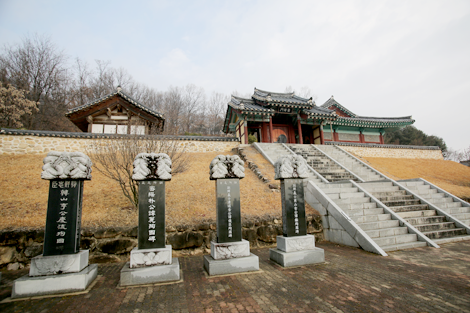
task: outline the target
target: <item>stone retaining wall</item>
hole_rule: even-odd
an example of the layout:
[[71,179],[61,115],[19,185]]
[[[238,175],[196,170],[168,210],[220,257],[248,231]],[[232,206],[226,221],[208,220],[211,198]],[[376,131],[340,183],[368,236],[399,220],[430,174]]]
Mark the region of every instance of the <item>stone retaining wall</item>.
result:
[[[126,136],[99,135],[86,133],[72,133],[50,132],[6,130],[2,129],[0,133],[0,154],[43,154],[52,151],[79,151],[83,152],[90,148],[94,140],[118,140],[126,138]],[[176,140],[179,147],[187,152],[228,152],[239,145],[239,142],[233,138],[226,137],[174,136],[172,137],[164,137],[172,140]]]
[[[84,228],[81,232],[81,249],[90,249],[90,263],[119,262],[129,260],[130,251],[137,246],[137,227],[130,228],[102,228],[98,229]],[[0,268],[5,267],[12,270],[27,267],[32,257],[42,254],[44,235],[44,230],[2,230],[0,234]],[[194,226],[187,226],[167,227],[166,234],[166,244],[172,244],[174,256],[202,254],[210,254],[210,242],[216,239],[216,224],[210,222]],[[266,246],[274,246],[276,242],[276,236],[282,235],[282,221],[278,219],[254,221],[244,221],[242,228],[243,238],[249,241],[252,248]],[[314,234],[317,241],[324,240],[320,215],[314,216],[307,216],[307,230],[309,234]]]
[[341,148],[360,157],[370,157],[393,158],[422,159],[430,159],[443,160],[443,156],[441,150],[432,150],[415,148],[411,149],[407,148],[373,147],[365,147],[345,146],[341,146]]

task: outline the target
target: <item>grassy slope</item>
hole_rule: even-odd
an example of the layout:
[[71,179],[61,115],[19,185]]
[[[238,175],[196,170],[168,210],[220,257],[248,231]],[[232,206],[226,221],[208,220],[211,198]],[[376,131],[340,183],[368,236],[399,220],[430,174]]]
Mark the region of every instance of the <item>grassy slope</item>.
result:
[[470,168],[452,161],[440,160],[416,159],[403,159],[381,158],[363,158],[372,166],[386,175],[391,178],[397,180],[401,179],[422,178],[455,195],[461,198],[470,199]]
[[[40,178],[42,162],[45,155],[25,155],[15,156],[1,155],[0,161],[0,229],[21,227],[42,228],[45,224],[49,182]],[[173,176],[172,180],[166,183],[166,196],[167,225],[193,224],[205,220],[215,220],[215,182],[209,180],[209,165],[213,158],[220,153],[191,153],[191,168],[183,173]],[[83,226],[126,226],[137,225],[137,212],[129,207],[129,201],[122,195],[118,184],[95,171],[91,181],[85,181],[82,222]],[[281,216],[280,193],[274,193],[253,174],[250,170],[246,170],[246,177],[240,181],[241,191],[241,208],[243,217]]]

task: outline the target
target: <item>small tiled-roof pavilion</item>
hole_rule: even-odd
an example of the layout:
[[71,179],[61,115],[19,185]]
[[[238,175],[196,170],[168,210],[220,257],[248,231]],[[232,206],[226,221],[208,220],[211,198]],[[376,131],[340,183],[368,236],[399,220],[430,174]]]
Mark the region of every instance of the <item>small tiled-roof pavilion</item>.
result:
[[69,110],[66,115],[78,128],[84,132],[96,133],[119,134],[135,134],[144,135],[161,133],[163,130],[165,119],[163,115],[149,108],[133,99],[122,91],[121,87],[118,87],[116,91],[85,105],[74,108]]
[[328,141],[384,144],[383,135],[386,130],[411,125],[414,121],[411,116],[403,117],[372,117],[358,116],[340,104],[332,97],[322,105],[318,106],[313,102],[312,98],[308,99],[297,96],[293,93],[278,93],[260,90],[256,88],[250,100],[232,95],[228,106],[223,129],[225,133],[235,133],[242,143],[248,143],[248,135],[254,135],[258,142],[306,143],[323,144]]

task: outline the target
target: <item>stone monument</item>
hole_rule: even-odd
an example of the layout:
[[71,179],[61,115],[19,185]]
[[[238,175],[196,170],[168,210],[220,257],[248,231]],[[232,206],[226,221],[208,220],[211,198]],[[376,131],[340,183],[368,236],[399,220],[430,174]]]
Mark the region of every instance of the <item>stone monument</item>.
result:
[[239,180],[245,177],[244,171],[243,162],[237,155],[230,156],[219,155],[210,163],[210,180],[216,180],[216,198],[217,242],[211,242],[211,255],[204,256],[204,269],[211,275],[229,274],[243,272],[259,270],[259,258],[250,252],[249,242],[242,239],[240,203],[240,189]]
[[315,247],[315,237],[312,235],[307,235],[304,195],[303,179],[308,178],[308,170],[306,162],[301,155],[290,155],[288,156],[282,156],[275,162],[275,179],[281,179],[282,216],[283,224],[283,236],[277,236],[277,249],[270,249],[270,259],[284,267],[297,266],[324,262],[324,250]]
[[32,259],[29,274],[13,281],[12,298],[16,298],[81,291],[85,290],[88,286],[97,276],[97,264],[88,265],[89,250],[80,250],[81,217],[84,180],[90,180],[92,163],[88,156],[80,152],[49,152],[44,161],[42,178],[50,181],[49,193],[44,241],[43,254]]
[[178,258],[172,258],[172,245],[165,245],[166,226],[165,225],[165,181],[171,180],[171,170],[172,162],[168,155],[161,153],[141,153],[136,156],[134,163],[133,180],[139,181],[139,205],[138,234],[138,247],[133,249],[130,254],[130,262],[126,263],[121,272],[120,286],[145,284],[180,280],[180,268]]

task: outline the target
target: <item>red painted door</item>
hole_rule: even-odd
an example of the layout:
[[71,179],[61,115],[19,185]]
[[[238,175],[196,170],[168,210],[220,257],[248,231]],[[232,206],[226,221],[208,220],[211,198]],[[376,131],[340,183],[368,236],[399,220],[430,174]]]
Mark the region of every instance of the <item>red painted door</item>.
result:
[[280,126],[274,126],[273,124],[273,134],[274,142],[281,143],[285,143],[289,142],[289,131],[288,127]]

